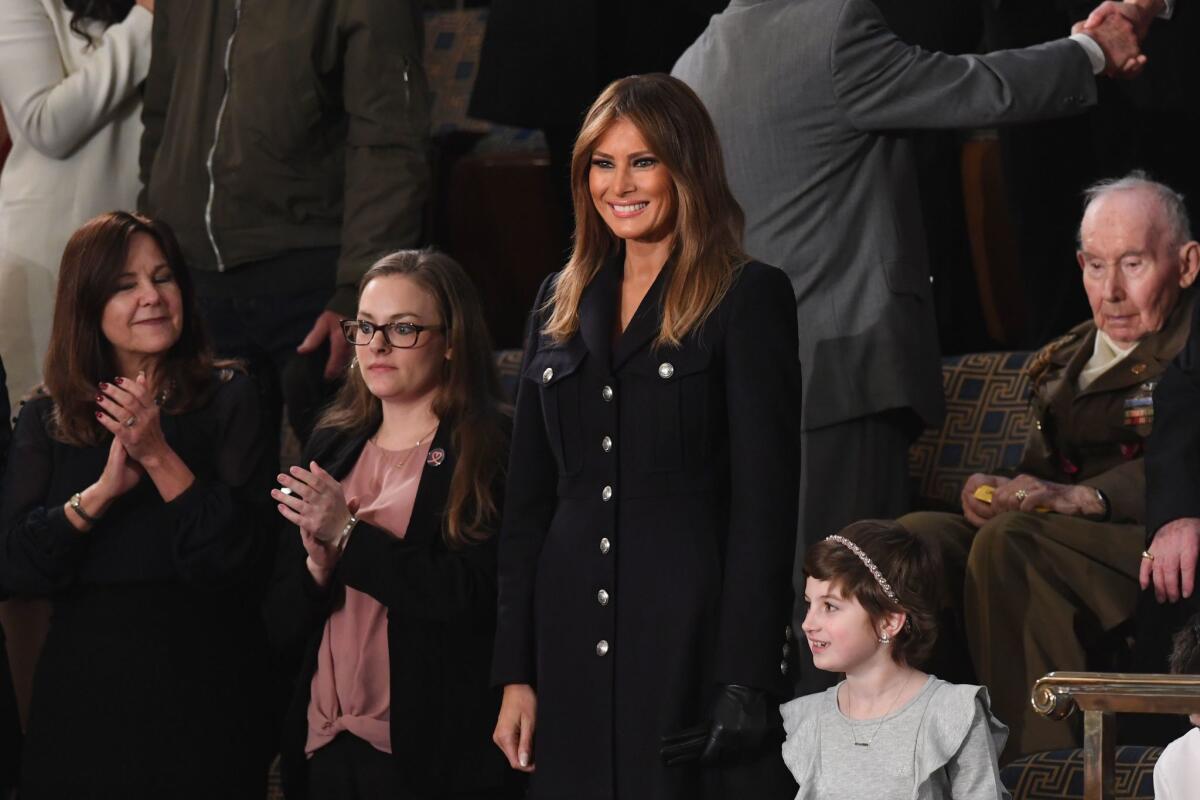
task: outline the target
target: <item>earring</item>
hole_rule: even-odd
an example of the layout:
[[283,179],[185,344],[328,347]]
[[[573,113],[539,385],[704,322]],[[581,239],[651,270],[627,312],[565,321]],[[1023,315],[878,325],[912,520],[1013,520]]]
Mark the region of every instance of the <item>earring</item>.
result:
[[886,645],[890,644],[893,638],[884,630],[878,638],[878,642],[881,644]]

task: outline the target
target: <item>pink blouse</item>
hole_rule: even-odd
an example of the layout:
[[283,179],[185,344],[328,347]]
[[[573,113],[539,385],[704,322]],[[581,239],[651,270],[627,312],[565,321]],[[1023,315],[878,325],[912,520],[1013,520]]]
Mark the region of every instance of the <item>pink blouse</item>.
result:
[[[317,667],[311,683],[306,752],[309,757],[343,731],[348,731],[381,751],[391,753],[390,724],[390,679],[386,608],[373,597],[347,586],[343,603],[333,611],[326,624],[318,654]],[[359,498],[358,518],[403,539],[405,535],[429,448],[429,442],[407,451],[387,451],[368,441],[350,474],[342,481],[346,499]]]

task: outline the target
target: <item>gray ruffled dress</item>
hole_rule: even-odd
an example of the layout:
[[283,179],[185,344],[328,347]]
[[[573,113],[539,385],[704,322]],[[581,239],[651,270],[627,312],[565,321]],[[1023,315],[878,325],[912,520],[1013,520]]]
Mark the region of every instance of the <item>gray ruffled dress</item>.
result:
[[905,705],[883,717],[869,720],[851,720],[838,709],[837,694],[840,683],[824,692],[799,698],[780,707],[787,736],[782,748],[783,758],[800,787],[795,800],[1006,800],[1010,797],[1000,780],[997,762],[1009,729],[991,714],[987,690],[981,686],[949,684],[931,675],[919,693]]

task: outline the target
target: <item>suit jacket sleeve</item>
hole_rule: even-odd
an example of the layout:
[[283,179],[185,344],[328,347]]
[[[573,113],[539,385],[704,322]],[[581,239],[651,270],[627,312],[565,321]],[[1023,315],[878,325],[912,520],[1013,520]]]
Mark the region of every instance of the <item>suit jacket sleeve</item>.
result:
[[717,681],[778,691],[782,689],[781,649],[792,606],[791,577],[796,537],[800,467],[801,383],[794,295],[786,275],[775,268],[744,270],[735,288],[724,353],[731,467],[731,498],[718,635]]
[[[521,378],[517,395],[505,506],[499,542],[497,631],[492,666],[492,684],[536,683],[534,650],[533,593],[537,564],[556,504],[557,469],[547,440],[537,386]],[[529,318],[524,356],[520,376],[524,374],[530,360],[536,351],[542,317],[540,310],[546,302],[553,280],[552,275],[543,283]]]
[[1200,416],[1195,412],[1200,406],[1200,312],[1194,312],[1188,342],[1165,372],[1154,393],[1155,423],[1146,445],[1146,527],[1149,540],[1165,524],[1180,518],[1200,518]]
[[932,52],[904,43],[889,29],[877,8],[868,0],[845,0],[830,46],[829,65],[835,98],[852,126],[862,130],[963,128],[1045,119],[1077,113],[1096,102],[1097,90],[1090,63],[1082,46],[1066,38],[1023,49],[1000,51],[984,55],[954,55]]
[[355,312],[358,281],[374,261],[389,251],[416,246],[420,238],[424,206],[429,187],[428,145],[429,99],[420,58],[420,34],[416,27],[419,17],[411,11],[410,2],[394,3],[377,0],[349,0],[347,18],[341,22],[345,32],[343,96],[348,123],[346,138],[342,244],[337,274],[337,287],[329,308],[348,318]]
[[109,26],[99,37],[82,68],[66,75],[54,28],[38,0],[10,0],[0,5],[0,94],[11,128],[47,158],[64,159],[107,122],[114,111],[136,93],[149,68],[152,14],[135,4],[124,21]]

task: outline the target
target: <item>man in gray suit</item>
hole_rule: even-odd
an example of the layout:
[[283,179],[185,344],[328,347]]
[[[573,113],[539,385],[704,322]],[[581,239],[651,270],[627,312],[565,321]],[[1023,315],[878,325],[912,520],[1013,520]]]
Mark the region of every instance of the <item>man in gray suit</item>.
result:
[[[797,299],[804,384],[801,501],[796,578],[807,546],[859,518],[895,518],[909,510],[906,447],[925,425],[938,425],[943,413],[940,363],[914,161],[906,130],[987,126],[1076,114],[1097,101],[1096,73],[1118,71],[1140,57],[1132,26],[1115,14],[1090,32],[1020,50],[957,57],[923,50],[897,39],[870,0],[733,0],[677,62],[672,73],[695,89],[710,111],[721,138],[731,185],[747,216],[746,252],[789,272]],[[824,677],[802,668],[799,688],[814,690],[825,684]],[[802,661],[811,664],[807,647],[799,647]],[[797,602],[796,631],[804,612]]]

